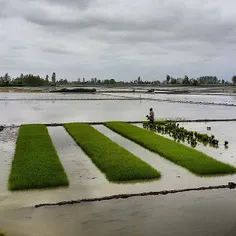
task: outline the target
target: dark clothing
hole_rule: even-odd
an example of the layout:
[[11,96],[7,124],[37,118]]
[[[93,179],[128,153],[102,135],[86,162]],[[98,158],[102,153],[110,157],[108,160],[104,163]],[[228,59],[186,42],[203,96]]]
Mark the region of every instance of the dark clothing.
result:
[[150,111],[150,116],[149,117],[150,123],[154,123],[154,112],[152,111]]
[[154,124],[154,118],[153,120],[150,116],[150,123]]

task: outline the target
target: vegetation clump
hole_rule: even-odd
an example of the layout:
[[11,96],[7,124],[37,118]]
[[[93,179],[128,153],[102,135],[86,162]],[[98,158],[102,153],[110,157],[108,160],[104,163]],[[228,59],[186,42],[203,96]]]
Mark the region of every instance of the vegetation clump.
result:
[[119,181],[146,180],[144,179],[156,179],[160,177],[160,173],[154,168],[111,140],[107,137],[98,131],[90,125],[85,123],[68,123],[63,125],[65,128],[75,141],[82,149],[91,159],[94,164],[103,172],[108,180],[116,182]]
[[[109,128],[118,133],[129,139],[150,150],[179,165],[187,169],[196,174],[201,175],[227,174],[236,172],[236,168],[228,164],[223,163],[203,153],[192,148],[179,143],[144,129],[138,127],[124,122],[106,122],[105,125]],[[192,138],[194,136],[193,132],[189,134]]]
[[72,89],[62,88],[64,89],[50,91],[53,93],[57,93],[55,92],[62,93],[60,92],[67,93],[95,93],[96,91],[96,89],[95,88],[91,89],[87,88],[78,88]]
[[224,145],[227,150],[228,146],[228,141],[225,141],[224,144]]
[[47,129],[45,125],[34,125],[21,125],[17,139],[16,146],[15,154],[13,159],[9,179],[9,190],[19,190],[34,189],[54,187],[61,186],[67,186],[69,183],[67,176],[60,161],[55,149],[53,145]]
[[208,145],[208,144],[213,147],[218,148],[219,142],[219,140],[215,139],[215,135],[208,136],[207,134],[203,134],[185,129],[184,127],[179,127],[179,124],[175,122],[170,122],[164,121],[160,120],[162,121],[156,121],[155,124],[151,124],[147,122],[143,122],[143,126],[144,128],[152,130],[162,134],[168,135],[174,139],[176,141],[188,142],[189,145],[190,143],[192,147],[196,147],[197,143],[199,142],[205,144],[203,145]]

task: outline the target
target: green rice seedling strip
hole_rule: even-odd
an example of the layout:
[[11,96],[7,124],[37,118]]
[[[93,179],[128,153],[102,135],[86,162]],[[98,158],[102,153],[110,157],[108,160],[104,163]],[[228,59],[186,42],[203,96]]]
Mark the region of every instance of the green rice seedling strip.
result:
[[90,125],[85,123],[68,123],[64,125],[65,128],[75,141],[82,149],[91,159],[94,164],[103,172],[108,180],[116,182],[123,181],[132,181],[152,179],[156,179],[160,177],[160,173],[150,165],[131,153],[127,150],[120,146],[104,135]]
[[22,190],[31,189],[48,188],[60,186],[67,186],[69,182],[66,174],[53,145],[47,129],[45,125],[35,124],[37,125],[21,125],[17,139],[16,148],[14,158],[12,162],[11,170],[9,178],[9,190]]
[[124,122],[106,122],[105,125],[112,130],[129,139],[146,148],[175,163],[176,164],[181,166],[198,175],[218,175],[225,174],[236,173],[236,168],[228,164],[219,161],[201,152],[169,139],[152,132]]

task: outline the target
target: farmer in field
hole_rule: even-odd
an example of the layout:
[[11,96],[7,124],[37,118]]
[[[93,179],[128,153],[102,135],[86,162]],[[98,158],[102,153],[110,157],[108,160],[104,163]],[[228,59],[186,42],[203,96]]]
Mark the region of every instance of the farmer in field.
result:
[[150,123],[154,123],[154,112],[152,108],[150,108],[149,116],[148,114],[147,117],[149,121],[150,119]]

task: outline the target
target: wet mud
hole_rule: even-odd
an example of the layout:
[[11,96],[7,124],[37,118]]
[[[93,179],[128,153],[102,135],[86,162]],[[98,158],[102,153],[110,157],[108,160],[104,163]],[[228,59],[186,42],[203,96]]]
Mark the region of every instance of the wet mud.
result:
[[18,131],[18,128],[14,127],[10,127],[12,128],[4,128],[0,133],[0,196],[7,193],[8,191],[8,176],[10,172],[11,163],[13,158]]
[[166,190],[154,192],[146,192],[134,194],[120,194],[108,196],[97,198],[87,198],[79,200],[64,201],[56,203],[49,203],[37,204],[36,203],[35,208],[37,208],[45,206],[59,206],[73,204],[78,204],[86,202],[106,201],[108,200],[119,199],[124,199],[133,197],[144,196],[151,196],[164,195],[177,193],[193,191],[213,190],[214,189],[223,189],[227,188],[230,189],[234,189],[236,188],[236,184],[232,182],[230,182],[226,185],[213,186],[194,188],[180,189]]

